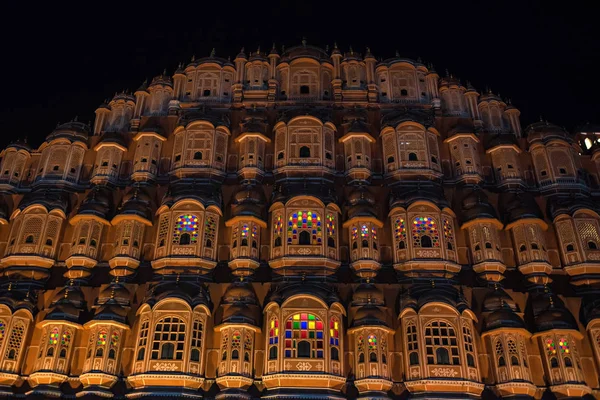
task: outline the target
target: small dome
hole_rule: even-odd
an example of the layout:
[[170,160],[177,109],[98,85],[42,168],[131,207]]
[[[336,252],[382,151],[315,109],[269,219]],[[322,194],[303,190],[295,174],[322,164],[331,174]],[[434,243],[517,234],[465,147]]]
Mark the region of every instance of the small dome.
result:
[[356,289],[353,294],[352,299],[352,304],[355,305],[367,305],[365,304],[384,305],[384,297],[383,292],[379,289],[372,283],[361,283]]
[[105,304],[97,308],[92,320],[113,321],[123,323],[127,323],[127,309],[115,304]]
[[251,285],[246,281],[236,281],[229,286],[222,299],[221,306],[223,308],[222,323],[248,323],[255,326],[259,326],[261,312],[258,301]]
[[48,211],[58,209],[67,214],[69,213],[70,203],[67,192],[61,191],[53,191],[48,189],[46,190],[38,190],[27,193],[20,202],[19,209],[23,210],[31,205],[38,204],[46,207]]
[[81,204],[77,212],[78,215],[92,215],[97,216],[103,219],[107,219],[112,206],[112,193],[108,188],[101,186],[94,186],[94,188],[89,191],[86,197]]
[[565,214],[571,216],[579,210],[586,209],[594,211],[598,213],[599,211],[597,204],[589,197],[578,197],[556,198],[555,196],[551,196],[547,202],[547,211],[549,218],[553,219],[560,215]]
[[370,192],[366,186],[361,185],[352,191],[347,197],[348,209],[348,218],[352,218],[360,216],[377,218],[377,213],[375,207],[375,197]]
[[98,297],[99,303],[105,303],[113,301],[119,304],[129,304],[131,295],[125,286],[119,283],[112,283],[103,290]]
[[212,205],[222,210],[222,200],[220,187],[210,184],[200,183],[194,182],[178,182],[170,185],[162,200],[161,204],[164,205],[171,206],[177,202],[184,199],[195,200],[201,203],[207,208]]
[[157,76],[153,78],[149,86],[149,88],[153,86],[161,85],[162,86],[167,86],[172,87],[172,81],[170,76],[166,75],[166,71],[164,71],[163,74]]
[[499,204],[499,214],[504,217],[504,223],[508,224],[517,220],[526,218],[545,219],[537,203],[531,194],[523,192],[502,192],[499,197],[498,206]]
[[484,191],[478,187],[475,188],[462,199],[461,206],[461,210],[460,210],[463,222],[467,222],[472,220],[485,218],[498,219],[497,213],[493,206],[489,202],[487,196]]
[[556,329],[570,329],[577,330],[577,324],[573,316],[566,308],[563,302],[559,297],[549,293],[542,293],[531,299],[531,303],[533,312],[536,331],[541,332]]
[[361,326],[387,326],[387,317],[385,311],[381,307],[373,305],[366,305],[358,309],[355,315],[351,327]]
[[485,144],[485,149],[491,149],[498,146],[507,145],[514,145],[519,147],[516,136],[513,134],[506,133],[502,133],[497,135],[491,136],[488,135],[484,136]]
[[75,118],[75,120],[59,125],[51,134],[47,136],[46,141],[47,143],[55,139],[61,138],[65,138],[73,142],[82,142],[87,143],[90,130],[89,125],[79,122]]
[[510,309],[506,308],[507,309],[500,309],[493,312],[486,316],[483,323],[483,331],[487,331],[500,328],[526,328],[523,320],[520,316]]
[[486,93],[482,93],[482,94],[479,99],[479,103],[484,102],[495,101],[504,103],[503,102],[503,101],[499,96],[495,94],[490,90],[488,88],[488,91]]
[[319,280],[312,281],[307,278],[303,280],[291,281],[281,285],[277,285],[271,294],[270,300],[282,304],[287,299],[295,295],[312,295],[322,300],[328,305],[330,305],[335,302],[341,302],[335,288]]
[[518,312],[519,308],[513,299],[501,288],[497,288],[487,294],[483,302],[483,311],[491,311],[507,309]]
[[31,147],[28,143],[26,139],[17,139],[13,141],[6,147],[7,149],[12,148],[19,150],[24,150],[28,152],[31,152],[32,148]]
[[288,60],[292,60],[298,58],[311,58],[319,61],[324,60],[329,61],[329,56],[325,50],[321,48],[315,46],[307,45],[305,41],[300,45],[291,47],[285,50],[282,54],[282,58]]
[[445,198],[442,187],[436,184],[428,185],[423,184],[415,188],[415,187],[402,188],[390,195],[390,209],[397,207],[401,207],[406,209],[412,204],[417,201],[427,201],[432,202],[441,209],[448,207],[448,203]]
[[117,132],[105,132],[101,137],[99,141],[99,143],[113,143],[122,147],[127,148],[128,146],[125,139],[122,134],[121,134]]
[[526,135],[527,139],[530,144],[538,141],[545,142],[554,139],[561,139],[571,144],[573,140],[569,134],[565,129],[553,124],[546,121],[539,121],[528,126],[525,130]]
[[151,222],[152,220],[152,208],[151,210],[152,202],[150,196],[145,191],[145,190],[139,187],[136,187],[124,196],[121,208],[118,210],[118,214],[122,215],[124,214],[137,215]]

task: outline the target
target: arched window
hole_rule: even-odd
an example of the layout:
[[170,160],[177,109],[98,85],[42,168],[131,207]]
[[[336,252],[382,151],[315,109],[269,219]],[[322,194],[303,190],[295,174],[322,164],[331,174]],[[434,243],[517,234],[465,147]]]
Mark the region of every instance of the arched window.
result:
[[569,252],[574,251],[574,247],[573,244],[568,244],[566,247],[566,251]]
[[331,350],[331,360],[338,361],[339,361],[339,351],[337,347],[332,347]]
[[191,238],[189,234],[188,233],[184,233],[180,236],[178,245],[189,245],[191,241]]
[[151,358],[154,360],[159,359],[171,359],[182,360],[185,340],[185,326],[184,321],[176,317],[167,317],[158,321],[155,328],[153,341]]
[[302,158],[307,158],[311,157],[310,150],[310,148],[306,146],[302,146],[299,151],[299,157]]
[[359,363],[363,363],[365,362],[365,358],[364,353],[360,353],[359,356]]
[[288,223],[288,231],[287,235],[288,244],[297,244],[301,232],[309,232],[309,243],[298,243],[301,244],[309,244],[316,245],[322,243],[322,231],[321,218],[315,211],[300,211],[298,212],[294,212],[290,215]]
[[108,358],[114,360],[116,355],[115,349],[111,348],[108,355]]
[[441,365],[448,365],[450,364],[450,360],[448,350],[445,348],[440,347],[436,349],[436,364]]
[[505,359],[504,356],[504,346],[501,340],[499,339],[498,338],[495,344],[495,354],[497,358],[497,365],[498,367],[502,367],[506,365]]
[[466,326],[462,326],[463,335],[463,339],[465,351],[467,355],[467,364],[471,367],[475,367],[474,349],[473,340],[472,334],[470,328]]
[[100,348],[97,348],[96,352],[95,357],[103,357],[104,350],[101,346]]
[[239,350],[236,349],[232,351],[231,355],[231,359],[234,360],[238,360],[239,358]]
[[498,366],[500,367],[504,367],[506,364],[504,357],[505,356],[502,356],[498,357]]
[[409,153],[408,157],[409,161],[418,161],[418,158],[416,153],[410,152],[412,153]]
[[491,243],[490,242],[486,242],[485,244],[485,248],[487,249],[491,249],[492,247]]
[[377,354],[375,352],[371,352],[369,355],[369,358],[370,362],[377,362]]
[[390,156],[389,158],[388,156],[387,163],[389,164],[394,162],[395,160],[396,159],[392,156]]
[[198,320],[194,320],[192,334],[191,346],[192,348],[190,359],[192,361],[200,361],[200,354],[202,343],[203,326],[202,322]]
[[59,358],[66,358],[67,350],[64,348],[63,347],[60,351],[59,356]]
[[537,243],[531,243],[531,247],[533,250],[537,250],[539,249]]
[[525,252],[527,249],[525,245],[521,245],[519,250],[521,251],[519,252]]
[[11,360],[15,360],[16,358],[16,353],[15,349],[10,349],[7,355],[7,359]]
[[440,247],[440,236],[436,221],[430,217],[416,217],[413,221],[412,231],[413,235],[413,243],[415,247]]
[[301,231],[299,235],[299,244],[302,245],[310,245],[311,243],[311,237],[309,232],[307,231]]
[[25,240],[25,243],[29,244],[34,243],[34,236],[32,235],[28,235]]
[[335,241],[333,237],[329,237],[328,240],[328,247],[335,247]]
[[202,160],[203,155],[202,152],[199,151],[194,153],[194,159],[197,160]]
[[138,346],[137,361],[141,361],[144,360],[145,352],[146,344],[147,346],[149,327],[149,321],[143,321],[140,327],[138,338]]
[[596,243],[592,241],[590,241],[587,243],[588,249],[593,250],[597,250],[597,248],[598,248]]
[[442,321],[432,321],[425,326],[425,337],[427,360],[428,364],[444,364],[458,365],[459,363],[458,344],[455,330],[449,323]]
[[550,361],[551,367],[552,368],[558,368],[558,362],[556,357],[552,357]]
[[281,237],[277,237],[275,238],[274,247],[280,247],[282,245],[282,241]]
[[271,346],[269,349],[269,360],[276,360],[278,355],[278,351],[276,346]]
[[361,244],[363,248],[369,247],[369,245],[368,240],[364,239],[363,239]]
[[48,357],[52,357],[54,354],[54,347],[50,347],[47,349],[46,356]]
[[564,359],[565,367],[572,367],[573,365],[570,357],[565,357]]
[[510,357],[511,363],[511,365],[516,365],[518,366],[520,364],[519,359],[519,355],[516,342],[514,340],[510,339],[507,341],[507,345]]
[[410,365],[418,365],[419,361],[418,350],[418,339],[416,327],[414,323],[410,323],[406,329],[407,349],[409,353],[409,359]]
[[310,342],[303,340],[298,342],[297,349],[297,357],[300,358],[310,358],[311,356],[311,347]]
[[[198,237],[198,220],[197,216],[190,214],[185,214],[179,216],[176,221],[173,236],[173,243],[182,245],[187,244],[193,244],[197,243]],[[185,234],[187,237],[186,239],[182,239]]]
[[173,359],[174,355],[174,344],[172,343],[164,343],[161,348],[160,360],[161,359],[165,360],[169,360]]
[[[324,358],[324,325],[322,321],[313,314],[309,313],[296,313],[286,321],[285,330],[285,358],[294,358],[301,357],[299,354],[299,342],[303,341],[308,343],[308,347],[310,351],[309,358]],[[306,350],[305,346],[302,350]]]
[[431,237],[427,235],[423,235],[421,238],[421,247],[426,248],[431,248],[432,246],[432,241]]

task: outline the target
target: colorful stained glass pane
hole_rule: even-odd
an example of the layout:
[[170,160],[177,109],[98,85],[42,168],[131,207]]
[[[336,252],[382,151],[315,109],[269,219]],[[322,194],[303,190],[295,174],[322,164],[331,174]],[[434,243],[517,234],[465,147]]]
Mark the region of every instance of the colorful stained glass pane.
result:
[[454,239],[452,223],[448,219],[444,219],[444,235],[446,242],[448,242],[453,243]]
[[70,343],[71,339],[71,334],[69,331],[65,331],[62,336],[61,341],[61,345],[66,346]]
[[358,236],[358,229],[355,227],[353,227],[352,230],[352,240],[357,240]]
[[216,232],[216,221],[214,217],[210,216],[209,215],[206,219],[205,223],[204,234],[204,239],[206,240],[210,240],[214,243]]
[[281,216],[277,216],[275,217],[274,226],[274,234],[277,236],[281,236],[282,234],[283,228],[283,224]]
[[368,238],[369,234],[369,231],[367,226],[366,225],[362,225],[361,230],[361,238]]
[[245,225],[242,225],[241,236],[242,238],[246,238],[248,237],[249,229],[247,224],[243,224]]
[[568,339],[563,337],[564,338],[560,338],[558,345],[559,345],[560,352],[563,353],[567,354],[570,352]]
[[195,215],[189,214],[180,215],[175,222],[175,226],[173,234],[173,243],[179,243],[182,234],[187,233],[190,237],[190,243],[192,244],[197,242],[198,238],[198,219]]
[[369,335],[367,341],[369,350],[376,350],[377,348],[377,339],[375,335]]
[[59,337],[59,333],[58,328],[54,328],[50,334],[49,339],[49,343],[50,345],[54,345],[58,344]]
[[394,229],[397,242],[398,241],[406,241],[406,229],[405,220],[401,218],[397,218],[399,219],[396,219]]
[[255,238],[257,237],[257,226],[255,225],[253,225],[252,230],[252,237]]
[[119,333],[117,332],[113,332],[111,336],[111,345],[112,347],[116,347],[118,346],[119,338],[120,340]]
[[328,216],[327,214],[327,231],[329,236],[334,236],[335,234],[335,218],[333,215],[329,214]]
[[2,321],[0,321],[0,340],[4,338],[5,334],[6,327],[4,322]]
[[[294,351],[298,342],[291,339],[298,339],[315,340],[312,343],[311,348],[323,348],[323,323],[314,314],[308,313],[297,313],[290,317],[290,319],[286,322],[285,339],[285,351],[286,357],[293,357]],[[313,353],[313,358],[316,353]],[[317,359],[320,356],[316,355]]]
[[546,339],[546,351],[549,357],[556,354],[556,347],[555,343],[553,339],[549,338],[550,339]]
[[322,232],[321,219],[316,212],[310,211],[303,211],[297,212],[291,214],[288,221],[288,236],[287,240],[288,244],[294,244],[298,239],[299,230],[305,230],[311,233],[311,240],[313,245],[320,244],[322,243]]
[[432,247],[440,247],[440,241],[439,234],[436,221],[430,217],[416,217],[413,222],[412,232],[413,242],[415,247],[421,247],[421,238],[426,235],[430,237],[431,241]]
[[98,346],[102,346],[106,345],[107,338],[107,334],[106,331],[100,331],[98,334],[97,344]]
[[372,236],[373,240],[377,240],[377,234],[376,227],[373,226],[371,229]]

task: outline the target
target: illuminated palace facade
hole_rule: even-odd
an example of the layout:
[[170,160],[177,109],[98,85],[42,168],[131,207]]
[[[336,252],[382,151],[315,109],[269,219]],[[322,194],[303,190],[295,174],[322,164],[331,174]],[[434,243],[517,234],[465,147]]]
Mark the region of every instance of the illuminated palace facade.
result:
[[75,120],[58,126],[37,149],[17,140],[2,151],[0,167],[0,394],[13,398],[63,398],[336,399],[508,399],[599,398],[600,334],[600,147],[592,130],[571,133],[543,120],[522,129],[517,108],[490,91],[481,92],[448,74],[442,78],[431,66],[398,56],[379,61],[370,53],[324,49],[304,44],[284,50],[241,52],[232,61],[212,55],[180,65],[172,75],[161,74],[132,93],[120,93],[97,108],[93,127]]

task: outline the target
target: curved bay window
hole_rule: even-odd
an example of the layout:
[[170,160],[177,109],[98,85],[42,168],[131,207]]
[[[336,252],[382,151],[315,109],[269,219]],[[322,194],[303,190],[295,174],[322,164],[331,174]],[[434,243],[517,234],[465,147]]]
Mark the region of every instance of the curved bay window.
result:
[[74,332],[70,328],[59,325],[48,326],[50,325],[45,325],[42,336],[44,338],[41,343],[39,348],[38,357],[34,366],[34,371],[52,371],[61,374],[66,374],[69,372],[70,358],[72,346],[71,345],[74,338]]
[[[324,325],[322,321],[312,313],[296,313],[286,321],[284,341],[285,352],[284,354],[286,358],[324,358]],[[334,331],[339,334],[338,330]]]
[[552,384],[558,384],[570,382],[584,382],[579,355],[576,346],[575,341],[570,334],[554,334],[552,335],[547,335],[541,338],[547,367]]

